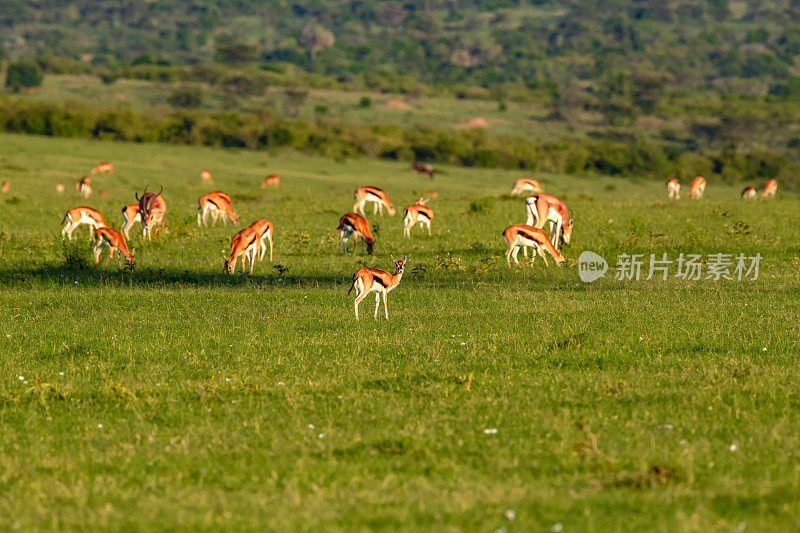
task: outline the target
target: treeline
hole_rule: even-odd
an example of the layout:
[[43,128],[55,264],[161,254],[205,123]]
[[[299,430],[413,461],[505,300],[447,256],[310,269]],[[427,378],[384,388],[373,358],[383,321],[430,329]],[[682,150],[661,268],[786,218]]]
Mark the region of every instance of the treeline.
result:
[[643,176],[664,179],[675,176],[690,178],[696,175],[725,181],[779,179],[783,186],[797,187],[800,164],[772,151],[742,152],[727,150],[703,153],[680,151],[671,146],[641,139],[628,141],[564,139],[534,142],[514,137],[492,137],[480,130],[445,131],[430,129],[407,129],[391,126],[367,126],[318,122],[308,123],[277,117],[267,111],[256,111],[247,114],[182,111],[141,114],[128,109],[99,110],[75,103],[50,104],[25,102],[6,97],[0,99],[0,127],[1,131],[64,137],[75,137],[140,142],[150,142],[212,146],[259,150],[287,147],[337,159],[366,156],[405,161],[421,160],[473,167],[519,169],[524,172],[589,173],[624,176]]

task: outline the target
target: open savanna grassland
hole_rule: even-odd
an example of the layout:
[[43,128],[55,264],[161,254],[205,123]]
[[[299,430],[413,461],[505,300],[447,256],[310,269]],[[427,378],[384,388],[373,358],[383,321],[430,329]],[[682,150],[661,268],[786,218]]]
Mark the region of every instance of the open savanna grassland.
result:
[[[738,187],[710,182],[703,201],[668,201],[662,182],[574,176],[540,176],[547,190],[566,199],[577,220],[566,267],[506,268],[501,232],[508,224],[524,222],[522,199],[506,197],[516,172],[443,168],[432,183],[401,164],[366,159],[338,162],[290,152],[255,152],[1,135],[0,177],[12,186],[0,199],[0,528],[45,529],[395,529],[724,531],[793,529],[800,514],[800,409],[797,198],[782,189],[775,200],[741,201]],[[596,251],[613,263],[619,253],[759,253],[764,257],[757,281],[615,281],[611,275],[588,286],[579,282],[575,260],[583,249]],[[119,228],[121,207],[146,186],[164,186],[169,233],[147,244],[133,231],[137,262],[132,272],[91,263],[87,228],[78,229],[73,245],[61,245],[60,222],[67,207],[84,204],[98,208]],[[266,217],[275,223],[275,263],[257,263],[253,276],[223,274],[223,261],[234,227],[197,228],[195,199],[213,188],[200,183],[200,168],[211,170],[217,188],[230,193],[243,223]],[[352,208],[353,189],[362,183],[384,187],[400,212],[395,217],[367,215],[378,237],[374,256],[337,253],[338,216]],[[372,319],[372,297],[363,302],[361,323],[353,320],[351,274],[361,265],[390,268],[390,254],[408,256],[406,275],[389,297],[390,321]],[[429,189],[435,189],[433,233],[402,240],[401,208]],[[78,199],[73,184],[99,160],[115,163],[115,174],[95,177],[90,200]],[[281,175],[279,189],[259,189],[264,174]],[[55,183],[67,184],[65,196],[56,195]]]

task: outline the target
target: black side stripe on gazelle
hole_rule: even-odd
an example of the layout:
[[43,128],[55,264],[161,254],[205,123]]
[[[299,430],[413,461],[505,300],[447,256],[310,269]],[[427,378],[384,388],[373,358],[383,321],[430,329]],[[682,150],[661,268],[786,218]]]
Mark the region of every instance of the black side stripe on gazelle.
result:
[[373,275],[373,280],[380,284],[383,288],[387,287],[387,286],[383,279],[380,277],[376,275]]
[[526,238],[533,241],[537,241],[534,233],[529,231],[530,230],[522,229],[518,229],[518,235]]

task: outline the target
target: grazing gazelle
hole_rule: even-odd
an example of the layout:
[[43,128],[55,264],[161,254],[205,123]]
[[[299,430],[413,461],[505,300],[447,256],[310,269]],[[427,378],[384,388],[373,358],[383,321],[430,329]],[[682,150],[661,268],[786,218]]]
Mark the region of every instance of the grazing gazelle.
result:
[[90,185],[91,180],[88,175],[84,175],[76,185],[76,187],[81,195],[85,198],[88,198],[92,193],[92,189]]
[[136,199],[138,200],[140,219],[143,230],[143,237],[152,240],[151,232],[154,225],[156,228],[156,235],[159,235],[166,209],[166,204],[161,194],[163,190],[163,185],[158,193],[147,192],[146,186],[141,197],[136,193]]
[[742,194],[742,198],[745,199],[755,199],[757,195],[755,187],[749,186],[743,190]]
[[63,184],[59,183],[57,184],[56,185],[56,192],[59,194],[63,194],[65,191],[65,187]]
[[122,231],[125,235],[126,239],[130,239],[129,232],[131,227],[137,222],[141,222],[141,216],[138,203],[126,204],[122,209],[123,224]]
[[339,241],[339,248],[344,249],[344,253],[347,254],[347,241],[351,235],[355,234],[354,239],[354,249],[359,238],[361,238],[362,254],[364,250],[364,244],[366,241],[367,253],[372,254],[374,245],[374,241],[367,220],[357,213],[349,212],[341,217],[338,228],[340,230]]
[[765,184],[763,188],[762,197],[774,197],[776,193],[777,187],[777,181],[774,179],[769,179]]
[[405,208],[403,223],[404,225],[404,236],[410,237],[410,229],[417,223],[419,223],[420,227],[427,226],[427,230],[430,236],[431,234],[431,223],[433,216],[433,210],[425,205],[428,201],[428,199],[421,198],[414,204],[410,205]]
[[412,170],[418,173],[427,174],[431,180],[434,178],[434,168],[431,164],[419,162],[414,162],[411,166]]
[[72,240],[72,234],[77,227],[83,224],[87,224],[92,228],[92,232],[98,228],[103,228],[108,226],[102,214],[95,209],[85,206],[77,206],[68,210],[63,217],[62,222],[67,221],[67,223],[62,230],[62,240],[66,234],[69,240]]
[[201,182],[211,184],[213,184],[213,180],[210,172],[206,169],[202,169],[201,172]]
[[99,173],[105,173],[103,172],[113,173],[113,167],[112,163],[108,162],[101,162],[91,169],[90,173],[93,175]]
[[564,202],[558,198],[549,194],[542,193],[531,196],[526,200],[526,212],[527,216],[526,225],[533,225],[538,228],[543,228],[548,221],[551,223],[551,241],[556,250],[558,250],[560,240],[563,240],[564,244],[569,244],[573,227],[573,220]]
[[94,255],[96,263],[98,263],[102,252],[104,248],[109,248],[109,255],[106,264],[107,266],[115,252],[118,254],[118,258],[121,266],[122,257],[125,257],[127,263],[131,265],[134,261],[134,255],[135,251],[129,251],[124,237],[120,232],[112,228],[106,227],[100,227],[95,230],[94,239],[95,237]]
[[695,199],[702,199],[706,186],[706,181],[702,176],[697,176],[692,180],[690,190],[690,198]]
[[10,183],[7,181],[3,181],[1,185],[0,186],[0,192],[5,193],[9,191],[10,189]]
[[680,191],[681,187],[680,182],[677,177],[672,179],[668,180],[667,184],[668,192],[668,198],[673,199],[680,199]]
[[218,218],[221,216],[224,224],[227,225],[227,220],[230,219],[234,225],[238,225],[238,218],[232,209],[230,196],[221,191],[214,191],[198,198],[199,210],[197,217],[198,226],[207,225],[206,219],[210,213],[212,220],[212,228],[216,223]]
[[356,271],[353,276],[353,284],[348,292],[348,296],[355,287],[356,295],[354,306],[356,320],[358,320],[358,308],[361,301],[371,292],[376,292],[376,306],[374,316],[376,320],[382,294],[383,298],[386,319],[388,320],[387,293],[395,288],[400,283],[406,261],[406,255],[400,260],[396,260],[392,255],[392,260],[396,266],[396,271],[393,275],[386,271],[367,267],[361,268]]
[[273,260],[273,231],[274,233],[273,225],[270,221],[263,219],[254,222],[248,227],[254,230],[258,234],[260,254],[259,260],[263,260],[266,249],[265,240],[269,241],[269,259],[271,263]]
[[265,177],[261,184],[261,188],[264,188],[272,186],[278,188],[280,179],[279,176],[272,174],[274,175],[269,175]]
[[389,214],[393,216],[395,211],[385,192],[381,189],[371,186],[362,186],[357,189],[354,194],[356,201],[353,207],[353,211],[357,213],[359,212],[364,216],[364,206],[366,202],[373,202],[373,214],[377,214],[380,210],[380,214],[383,215],[383,207],[385,206]]
[[253,268],[258,248],[258,234],[252,228],[244,228],[237,233],[232,239],[230,256],[225,259],[225,268],[228,273],[234,274],[237,259],[241,256],[242,260],[242,272],[245,272],[245,260],[249,261],[249,273],[253,274]]
[[531,258],[531,263],[533,262],[537,254],[543,258],[546,266],[548,266],[547,260],[544,251],[548,252],[560,266],[565,260],[554,247],[546,233],[540,228],[524,224],[516,224],[505,228],[503,235],[508,245],[506,255],[508,266],[511,267],[511,257],[513,257],[515,264],[520,265],[517,256],[520,248],[532,247],[534,251]]
[[517,195],[525,193],[529,193],[534,194],[544,192],[541,186],[537,180],[530,178],[521,178],[516,180],[511,192],[512,195]]

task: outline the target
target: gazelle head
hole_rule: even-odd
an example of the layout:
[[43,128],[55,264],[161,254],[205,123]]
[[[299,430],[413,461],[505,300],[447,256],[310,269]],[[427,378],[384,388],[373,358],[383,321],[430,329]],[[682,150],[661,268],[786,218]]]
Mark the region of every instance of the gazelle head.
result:
[[420,197],[417,201],[416,203],[419,205],[424,205],[430,200],[422,197]]
[[573,228],[574,220],[571,216],[567,223],[562,226],[562,235],[561,237],[565,245],[570,243],[572,230]]
[[235,270],[236,263],[236,259],[234,258],[230,258],[223,256],[224,260],[225,270],[228,274],[234,274]]
[[134,247],[125,258],[128,265],[133,265],[135,262],[135,249]]
[[396,270],[395,275],[403,273],[405,264],[407,260],[407,256],[403,255],[405,256],[400,260],[395,259],[393,256],[390,256],[392,260],[395,264],[396,266]]

